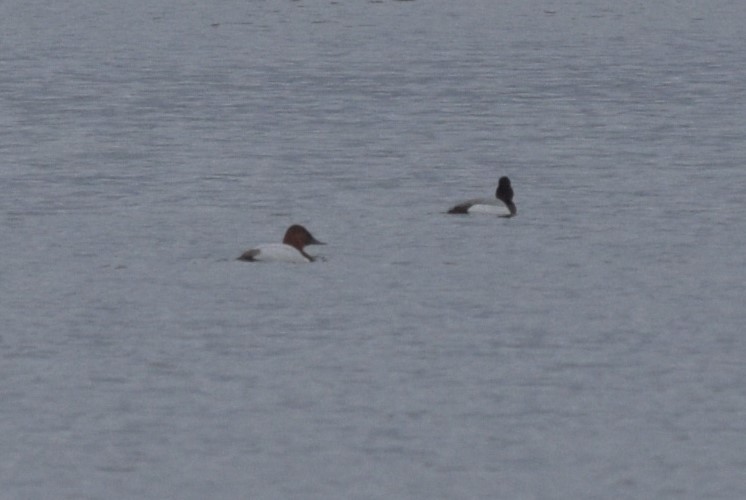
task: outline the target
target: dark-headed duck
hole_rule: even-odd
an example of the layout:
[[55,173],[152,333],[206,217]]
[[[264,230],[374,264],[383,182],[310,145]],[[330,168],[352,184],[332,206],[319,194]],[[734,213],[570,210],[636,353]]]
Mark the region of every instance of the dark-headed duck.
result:
[[517,214],[517,210],[513,200],[514,193],[509,178],[504,176],[499,179],[499,183],[496,192],[496,199],[473,199],[460,203],[449,210],[448,214],[459,214],[482,213],[497,215],[501,217],[512,217]]

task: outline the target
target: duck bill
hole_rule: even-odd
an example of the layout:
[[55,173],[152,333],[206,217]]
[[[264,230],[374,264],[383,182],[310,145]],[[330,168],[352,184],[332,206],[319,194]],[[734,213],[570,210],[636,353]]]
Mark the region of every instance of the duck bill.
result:
[[311,237],[311,242],[310,240],[309,244],[322,245],[326,245],[326,243],[318,240],[313,237]]

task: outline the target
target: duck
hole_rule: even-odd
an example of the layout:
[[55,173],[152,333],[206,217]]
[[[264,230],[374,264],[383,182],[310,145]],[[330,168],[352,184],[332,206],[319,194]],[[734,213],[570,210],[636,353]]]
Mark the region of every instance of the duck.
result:
[[514,217],[517,213],[517,209],[513,201],[514,194],[510,180],[507,176],[503,176],[499,180],[495,195],[496,199],[486,199],[482,198],[469,200],[458,204],[451,208],[448,212],[450,214],[459,214],[482,213],[497,215],[501,217]]
[[298,224],[294,224],[289,227],[285,233],[282,243],[271,243],[259,245],[244,252],[237,260],[247,262],[257,262],[266,261],[300,263],[314,262],[317,258],[305,252],[304,247],[308,245],[325,245],[325,243],[318,240],[303,226]]

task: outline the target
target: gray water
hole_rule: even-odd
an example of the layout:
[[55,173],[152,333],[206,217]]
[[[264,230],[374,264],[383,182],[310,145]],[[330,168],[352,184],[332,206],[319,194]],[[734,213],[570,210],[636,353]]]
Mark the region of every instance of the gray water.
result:
[[[149,2],[12,0],[0,3],[0,497],[74,499],[447,499],[746,498],[746,219],[746,3],[737,0],[689,1],[414,0]],[[244,264],[234,258],[256,243],[277,242],[291,223],[303,223],[328,246],[312,248],[326,260],[309,265]],[[519,214],[513,219],[449,216],[443,212],[462,199],[491,195],[501,174],[512,177]]]

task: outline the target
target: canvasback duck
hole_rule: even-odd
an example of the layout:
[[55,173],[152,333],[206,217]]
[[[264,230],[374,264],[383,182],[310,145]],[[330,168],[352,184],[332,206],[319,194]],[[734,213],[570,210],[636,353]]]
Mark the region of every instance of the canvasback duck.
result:
[[458,214],[483,213],[497,215],[501,217],[512,217],[517,214],[517,210],[513,200],[513,190],[509,178],[504,176],[499,179],[499,183],[495,193],[496,199],[474,199],[463,202],[455,206],[448,211],[449,214]]
[[263,244],[248,250],[241,255],[237,260],[249,262],[260,261],[275,261],[299,263],[313,262],[316,258],[307,254],[304,250],[304,246],[313,244],[322,245],[326,244],[315,239],[305,227],[296,224],[289,227],[286,232],[282,243]]

